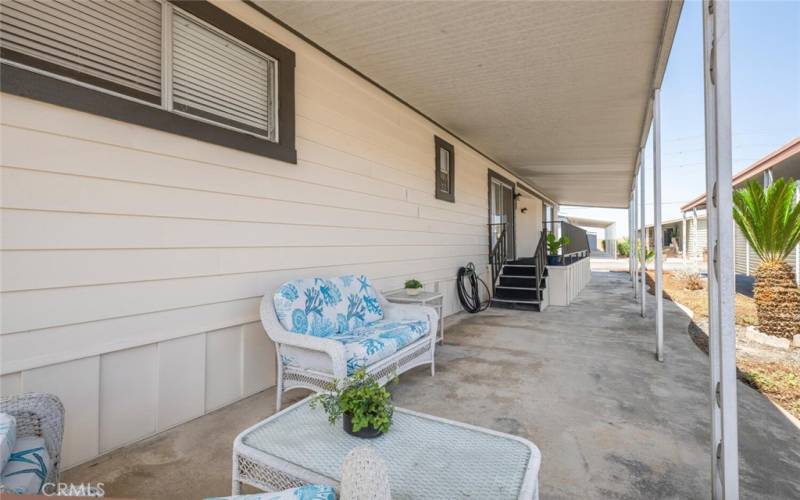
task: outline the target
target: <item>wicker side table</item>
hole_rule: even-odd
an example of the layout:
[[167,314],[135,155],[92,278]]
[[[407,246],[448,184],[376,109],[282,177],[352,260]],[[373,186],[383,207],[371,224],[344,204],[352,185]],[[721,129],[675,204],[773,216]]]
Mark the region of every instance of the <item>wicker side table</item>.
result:
[[437,343],[442,343],[444,334],[443,296],[441,293],[430,292],[424,291],[416,295],[408,295],[404,289],[383,293],[387,301],[395,303],[416,304],[432,307],[436,310],[439,315],[439,325],[437,339]]

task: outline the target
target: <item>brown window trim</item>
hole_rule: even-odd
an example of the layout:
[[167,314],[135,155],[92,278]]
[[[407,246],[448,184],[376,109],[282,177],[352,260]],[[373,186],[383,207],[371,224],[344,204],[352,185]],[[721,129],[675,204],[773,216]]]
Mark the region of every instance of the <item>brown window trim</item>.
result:
[[[295,102],[294,81],[295,55],[292,51],[219,8],[205,1],[183,1],[171,1],[175,5],[257,50],[265,53],[278,61],[278,118],[279,142],[275,142],[184,116],[153,106],[84,86],[13,65],[4,63],[0,69],[0,89],[4,92],[167,132],[291,163],[297,163],[295,144]],[[4,59],[16,60],[13,53],[4,49],[0,53]],[[37,62],[36,66],[46,69]]]
[[[438,136],[434,136],[435,142],[435,167],[434,172],[435,194],[435,198],[453,203],[455,202],[454,190],[455,182],[455,165],[454,146]],[[440,152],[442,148],[449,152],[450,164],[450,181],[449,192],[446,193],[440,190],[438,181],[439,177],[439,172]]]

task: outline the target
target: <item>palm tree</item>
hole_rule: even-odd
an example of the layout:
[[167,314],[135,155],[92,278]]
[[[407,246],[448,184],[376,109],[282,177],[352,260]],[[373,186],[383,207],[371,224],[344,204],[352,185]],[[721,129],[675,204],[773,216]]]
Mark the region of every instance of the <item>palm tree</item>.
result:
[[797,181],[780,178],[766,188],[754,181],[733,193],[734,218],[751,247],[762,260],[756,272],[754,293],[760,330],[767,334],[789,338],[800,333],[800,291],[796,284],[793,269],[784,261],[800,241],[800,203],[796,202]]

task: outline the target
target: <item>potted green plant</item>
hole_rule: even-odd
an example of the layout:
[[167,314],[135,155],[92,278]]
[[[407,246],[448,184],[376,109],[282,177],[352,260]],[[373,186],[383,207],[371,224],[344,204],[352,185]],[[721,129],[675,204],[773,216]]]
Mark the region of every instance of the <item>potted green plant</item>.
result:
[[406,281],[404,287],[407,295],[413,296],[417,295],[423,291],[423,284],[419,281],[415,279],[411,279]]
[[367,374],[363,367],[342,381],[335,381],[330,384],[327,392],[321,393],[313,397],[310,404],[312,408],[321,406],[327,414],[330,424],[335,424],[342,416],[343,428],[348,434],[362,438],[376,438],[388,431],[391,425],[394,407],[390,402],[391,395],[385,387],[380,386],[373,376]]
[[546,238],[546,242],[548,249],[548,254],[547,261],[548,265],[560,265],[561,263],[562,256],[558,255],[559,250],[563,247],[571,243],[571,240],[565,235],[560,238],[555,237],[554,233],[549,232]]

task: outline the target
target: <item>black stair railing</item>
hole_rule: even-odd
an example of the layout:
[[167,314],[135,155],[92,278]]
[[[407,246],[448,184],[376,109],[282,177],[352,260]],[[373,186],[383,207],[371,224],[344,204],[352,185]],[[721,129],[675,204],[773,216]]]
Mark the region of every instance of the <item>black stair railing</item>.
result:
[[542,288],[541,286],[545,268],[547,261],[547,249],[546,242],[547,230],[545,227],[542,231],[534,253],[535,277],[536,278],[535,285],[537,292],[537,298],[542,301]]
[[496,223],[494,224],[489,224],[490,234],[497,232],[496,240],[490,252],[490,261],[492,272],[492,292],[494,295],[496,282],[501,270],[507,259],[507,240],[506,223]]

